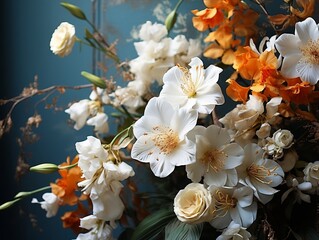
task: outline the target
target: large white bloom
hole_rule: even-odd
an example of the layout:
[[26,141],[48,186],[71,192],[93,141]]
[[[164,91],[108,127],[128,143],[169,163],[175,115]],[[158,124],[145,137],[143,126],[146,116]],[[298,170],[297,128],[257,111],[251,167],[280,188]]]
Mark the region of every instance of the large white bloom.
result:
[[76,40],[75,31],[75,27],[71,24],[67,22],[62,22],[57,28],[52,35],[50,42],[50,50],[55,54],[61,57],[67,56],[71,53],[73,46]]
[[261,147],[256,144],[250,143],[252,144],[247,144],[244,148],[245,153],[245,157],[243,162],[237,169],[239,177],[239,182],[253,189],[255,196],[264,204],[270,201],[278,190],[272,188],[275,187],[282,183],[284,177],[284,173],[282,169],[278,163],[273,160],[267,159],[263,157],[264,153]]
[[134,134],[137,140],[133,146],[131,154],[132,158],[149,164],[154,174],[159,177],[166,177],[174,170],[175,166],[186,165],[195,162],[195,143],[189,140],[186,136],[187,133],[195,127],[197,120],[197,112],[184,109],[175,108],[161,98],[152,98],[148,103],[145,109],[144,116],[139,119],[134,125],[133,128]]
[[188,223],[195,224],[208,221],[211,219],[212,215],[213,204],[212,197],[209,191],[205,188],[203,184],[197,183],[190,183],[184,189],[179,191],[174,200],[174,211],[177,217],[180,221]]
[[248,227],[255,221],[257,214],[257,204],[253,200],[253,193],[252,189],[246,186],[238,187],[217,187],[212,184],[209,188],[211,193],[215,204],[214,217],[210,222],[211,225],[217,229],[224,229],[230,224],[232,220],[244,227]]
[[314,19],[310,18],[310,17],[301,22],[297,22],[295,26],[295,34],[283,34],[276,40],[275,45],[281,55],[284,57],[281,69],[282,74],[288,77],[300,77],[304,81],[308,82],[313,85],[317,83],[319,79],[319,29]]
[[31,202],[33,203],[37,203],[41,205],[41,208],[47,211],[46,217],[49,218],[55,216],[59,208],[59,203],[60,199],[55,194],[51,193],[44,193],[42,197],[44,201],[39,202],[36,198],[33,198]]
[[100,219],[93,215],[90,215],[80,219],[80,227],[85,229],[90,230],[90,231],[86,233],[82,233],[77,236],[76,240],[101,240],[101,239],[105,240],[109,240],[113,239],[112,236],[112,227],[105,223],[105,221]]
[[236,167],[240,165],[243,160],[244,152],[242,148],[237,143],[230,143],[230,137],[226,129],[221,128],[215,125],[212,125],[207,128],[197,125],[191,133],[196,140],[196,162],[186,166],[187,176],[194,182],[200,182],[203,176],[204,178],[204,182],[209,185],[224,186],[224,185],[231,186],[235,186],[238,181]]
[[215,106],[216,105],[220,105],[224,103],[224,97],[220,88],[217,82],[222,69],[211,64],[205,71],[202,61],[198,57],[194,57],[189,64],[190,69],[179,66],[175,66],[165,73],[163,80],[164,83],[162,91],[160,93],[160,98],[164,98],[169,101],[180,106],[189,109],[196,109],[200,113],[204,113],[206,114],[211,113]]
[[251,234],[244,228],[239,224],[233,221],[232,221],[227,228],[223,230],[222,234],[215,239],[218,240],[249,240],[251,236]]

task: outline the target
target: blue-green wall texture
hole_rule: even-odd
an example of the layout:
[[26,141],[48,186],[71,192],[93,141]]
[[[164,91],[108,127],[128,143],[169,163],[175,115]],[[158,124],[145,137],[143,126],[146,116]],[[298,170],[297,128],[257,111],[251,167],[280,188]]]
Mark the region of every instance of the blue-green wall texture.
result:
[[[86,23],[77,19],[61,6],[59,0],[5,0],[1,9],[1,55],[2,59],[1,72],[0,98],[9,98],[20,94],[23,88],[33,82],[34,76],[38,76],[40,89],[53,85],[77,85],[88,83],[80,74],[81,70],[92,71],[92,49],[84,47],[80,50],[76,45],[69,57],[61,58],[56,56],[49,50],[49,44],[52,33],[61,22],[66,21],[71,23],[81,31],[76,34],[82,37],[84,27],[88,27]],[[68,155],[75,156],[74,142],[82,140],[90,133],[89,129],[79,132],[67,126],[68,115],[62,111],[44,110],[44,104],[39,104],[37,108],[42,116],[43,122],[36,131],[41,139],[33,145],[27,145],[25,150],[31,165],[47,162],[60,163],[64,161]],[[12,118],[14,124],[13,129],[0,140],[1,151],[0,156],[1,171],[0,175],[2,190],[0,196],[1,203],[10,200],[18,191],[28,191],[45,186],[54,181],[58,176],[57,174],[47,175],[32,173],[26,173],[18,183],[14,178],[18,155],[18,149],[16,140],[20,135],[19,128],[24,125],[28,117],[34,114],[34,104],[42,98],[38,97],[23,103],[14,110]],[[70,230],[63,230],[59,217],[45,218],[45,211],[36,204],[31,204],[32,196],[18,203],[10,209],[0,212],[0,239],[71,239],[75,237]],[[58,106],[65,107],[71,99],[76,100],[87,97],[89,90],[84,90],[77,92],[71,91],[61,96],[58,102]],[[79,6],[87,13],[88,18],[91,18],[91,1],[70,0],[69,2]],[[41,200],[43,192],[33,196]],[[33,219],[37,220],[36,227],[32,226]],[[5,111],[1,107],[1,119]],[[58,216],[63,212],[59,211]]]
[[[39,90],[53,85],[65,85],[69,86],[85,84],[88,82],[79,73],[84,70],[90,72],[97,70],[92,68],[93,50],[85,46],[80,49],[76,44],[70,56],[63,58],[57,57],[49,50],[49,43],[53,32],[61,22],[66,21],[75,25],[78,37],[83,38],[85,27],[90,28],[85,22],[75,18],[65,9],[61,6],[59,0],[5,0],[1,9],[1,50],[0,54],[2,58],[1,71],[0,99],[13,97],[20,94],[23,88],[29,85],[37,74],[39,81]],[[35,105],[43,96],[25,101],[17,106],[12,115],[13,129],[0,140],[0,180],[1,185],[0,204],[7,201],[11,200],[16,193],[22,191],[30,191],[47,185],[60,176],[56,174],[45,175],[34,173],[27,173],[18,181],[14,178],[19,152],[16,139],[21,136],[20,127],[24,126],[29,116],[32,116],[36,109],[41,115],[44,122],[35,130],[41,140],[25,147],[28,163],[32,165],[48,162],[59,164],[65,160],[67,156],[73,157],[76,153],[74,146],[75,142],[85,140],[87,136],[92,134],[92,128],[86,127],[80,131],[75,131],[72,127],[67,125],[69,116],[63,111],[55,111],[51,109],[44,110],[45,103],[41,103],[34,109]],[[153,7],[160,1],[138,0],[129,0],[121,5],[105,8],[107,0],[71,0],[67,2],[78,5],[86,14],[88,18],[92,18],[92,4],[96,3],[98,7],[96,14],[100,14],[98,22],[105,35],[110,42],[118,39],[119,53],[121,60],[128,60],[137,57],[132,41],[128,41],[132,27],[140,25],[149,20],[154,20]],[[45,217],[46,212],[36,204],[31,204],[32,195],[7,210],[0,212],[0,239],[43,239],[47,240],[66,239],[72,239],[76,237],[70,230],[64,230],[59,217],[63,214],[65,209],[60,209],[56,217],[50,218]],[[88,97],[90,90],[86,89],[79,91],[69,90],[58,99],[57,105],[65,109],[70,101],[83,99]],[[188,5],[182,6],[181,11],[198,8],[203,9],[203,1],[193,0],[187,0]],[[0,117],[3,118],[7,108],[0,108]],[[38,200],[42,200],[43,192],[35,195]],[[173,5],[178,1],[170,1]],[[46,103],[52,103],[51,98]]]

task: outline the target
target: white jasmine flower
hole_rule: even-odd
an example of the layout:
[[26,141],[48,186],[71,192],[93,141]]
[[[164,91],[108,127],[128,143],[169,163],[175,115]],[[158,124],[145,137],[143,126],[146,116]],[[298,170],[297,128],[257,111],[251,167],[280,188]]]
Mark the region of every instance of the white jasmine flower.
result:
[[168,33],[165,25],[157,23],[152,24],[150,21],[148,21],[142,25],[139,34],[139,38],[145,41],[149,41],[152,40],[157,42],[159,41],[167,35]]
[[239,182],[253,189],[255,195],[264,205],[271,200],[273,196],[278,190],[272,188],[279,185],[283,181],[284,173],[282,169],[278,163],[273,160],[263,158],[264,152],[261,147],[256,144],[250,143],[252,144],[247,144],[244,148],[245,155],[243,163],[237,168],[239,178]]
[[306,201],[304,202],[310,203],[311,201],[310,195],[304,193],[301,191],[306,191],[311,190],[312,186],[313,185],[309,182],[305,182],[299,183],[297,179],[296,178],[292,178],[292,179],[287,177],[286,182],[287,180],[287,186],[290,188],[282,194],[281,199],[281,203],[283,203],[290,193],[295,193],[293,197],[296,202],[301,203],[301,201]]
[[212,205],[213,207],[212,197],[209,191],[205,188],[203,184],[197,183],[190,183],[184,189],[179,191],[174,200],[174,211],[177,217],[180,221],[192,224],[195,224],[208,221],[212,216]]
[[211,113],[215,106],[216,105],[220,105],[224,103],[224,97],[218,84],[217,83],[220,73],[222,69],[211,64],[205,71],[202,61],[198,57],[194,57],[189,64],[190,69],[185,68],[180,66],[176,66],[172,68],[164,75],[163,79],[164,85],[162,90],[160,93],[160,98],[164,98],[169,101],[187,109],[194,109],[201,113]]
[[68,56],[71,52],[73,47],[76,40],[75,31],[75,27],[71,24],[67,22],[62,22],[57,28],[52,35],[50,42],[50,50],[55,54],[61,57]]
[[107,133],[109,130],[108,120],[108,116],[103,112],[98,112],[95,116],[88,119],[86,123],[89,125],[94,126],[94,131],[98,132],[99,133]]
[[217,229],[224,229],[230,224],[232,220],[244,227],[248,227],[255,221],[257,214],[257,204],[253,200],[253,190],[247,186],[237,187],[217,187],[212,184],[209,188],[212,195],[215,205],[214,214],[214,218],[210,222],[211,225]]
[[82,128],[85,124],[87,120],[90,115],[90,101],[86,99],[84,99],[72,104],[69,108],[64,111],[69,114],[70,114],[70,118],[74,121],[75,121],[74,129],[78,130]]
[[80,219],[80,227],[85,229],[90,230],[90,231],[86,233],[82,233],[77,236],[76,240],[102,240],[100,239],[107,240],[112,240],[112,227],[105,223],[105,221],[100,219],[93,215],[90,215]]
[[187,176],[194,182],[200,182],[202,177],[204,177],[204,182],[209,185],[224,186],[224,185],[231,186],[235,186],[238,181],[237,172],[235,168],[241,164],[243,160],[244,152],[242,148],[237,143],[230,143],[231,139],[226,129],[221,128],[215,125],[211,125],[207,128],[200,126],[196,126],[192,132],[191,132],[196,140],[196,162],[186,166]]
[[251,236],[251,234],[244,228],[239,224],[233,221],[232,221],[227,228],[223,230],[222,234],[215,239],[218,240],[249,240]]
[[283,34],[276,40],[275,45],[281,55],[284,57],[281,69],[282,74],[289,78],[300,77],[304,81],[308,82],[313,85],[317,83],[319,79],[319,31],[318,26],[313,18],[309,17],[301,22],[297,22],[295,26],[295,34]]
[[144,116],[139,119],[133,126],[134,135],[137,140],[133,146],[131,154],[132,158],[146,163],[148,162],[154,174],[159,177],[166,177],[173,171],[176,166],[186,165],[195,162],[195,144],[186,137],[186,134],[195,127],[197,120],[197,115],[196,111],[190,111],[183,109],[174,108],[167,102],[160,98],[152,98],[148,103],[145,109]]
[[96,87],[96,89],[95,89],[90,93],[89,97],[92,101],[96,101],[101,100],[103,104],[108,104],[110,103],[110,99],[108,94],[107,93],[106,89],[101,89],[103,88]]
[[37,203],[41,205],[41,208],[47,211],[46,217],[48,218],[52,217],[56,215],[59,208],[59,201],[60,203],[59,197],[52,193],[44,193],[42,197],[44,201],[40,202],[35,198],[33,198],[31,202],[33,203]]
[[303,171],[304,173],[304,180],[309,182],[311,183],[313,187],[317,187],[319,184],[319,161],[314,161],[316,162],[311,163],[313,162],[308,163],[306,167],[305,167]]

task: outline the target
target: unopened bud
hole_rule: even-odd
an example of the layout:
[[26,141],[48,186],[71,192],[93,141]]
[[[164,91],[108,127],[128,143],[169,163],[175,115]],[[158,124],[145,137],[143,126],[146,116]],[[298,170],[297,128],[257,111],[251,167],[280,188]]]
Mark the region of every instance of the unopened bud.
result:
[[55,172],[59,169],[57,165],[50,163],[44,163],[42,164],[41,164],[34,166],[30,168],[30,171],[41,173],[47,174]]
[[82,70],[81,75],[87,79],[93,84],[98,87],[104,89],[106,88],[106,84],[104,80],[101,78],[97,76],[87,72],[83,71]]
[[177,13],[174,9],[167,17],[165,21],[165,25],[168,32],[172,29],[176,21],[177,17]]
[[59,3],[64,7],[74,16],[80,19],[85,20],[87,19],[85,15],[82,10],[78,7],[72,4],[64,2]]

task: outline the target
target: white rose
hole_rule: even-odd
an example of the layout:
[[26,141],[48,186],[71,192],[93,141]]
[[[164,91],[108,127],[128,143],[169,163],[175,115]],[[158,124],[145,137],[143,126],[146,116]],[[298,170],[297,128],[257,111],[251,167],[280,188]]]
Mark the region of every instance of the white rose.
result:
[[294,136],[293,135],[289,130],[284,130],[278,129],[273,135],[273,139],[275,143],[278,147],[285,148],[290,148],[293,143]]
[[212,199],[210,192],[205,188],[203,184],[197,183],[191,183],[185,187],[185,189],[179,191],[174,200],[174,211],[178,219],[183,222],[191,223],[195,224],[203,222],[210,220],[209,218],[211,215]]
[[317,162],[310,163],[305,167],[304,171],[303,171],[305,175],[304,178],[305,181],[311,182],[311,183],[313,187],[317,187],[319,184],[319,161],[315,161]]
[[66,22],[62,22],[54,32],[52,35],[50,43],[50,50],[55,54],[61,57],[68,56],[71,52],[76,39],[75,32],[75,28],[73,25]]

